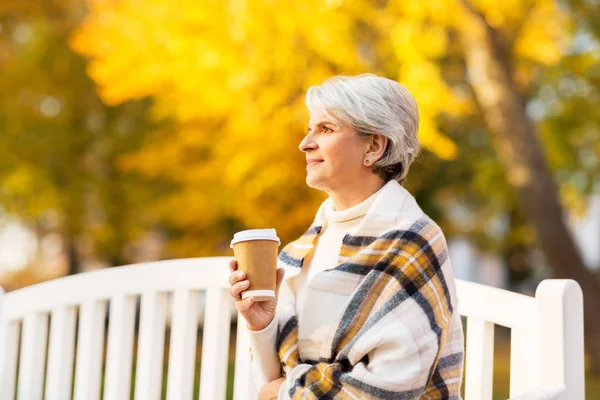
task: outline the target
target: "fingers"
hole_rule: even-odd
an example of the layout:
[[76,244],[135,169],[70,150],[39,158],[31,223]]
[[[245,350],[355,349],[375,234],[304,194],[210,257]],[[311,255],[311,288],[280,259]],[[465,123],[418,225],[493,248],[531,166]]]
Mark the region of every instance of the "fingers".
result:
[[240,300],[241,298],[240,296],[243,291],[247,290],[250,285],[249,281],[248,280],[244,280],[235,284],[230,287],[230,293],[236,300]]
[[283,268],[278,268],[276,272],[276,284],[275,301],[278,301],[278,299],[280,287],[284,277],[285,271]]
[[245,271],[234,271],[236,272],[232,272],[229,276],[229,284],[232,285],[233,285],[242,280],[246,279],[246,275]]
[[279,291],[279,289],[283,280],[285,273],[285,272],[284,268],[278,268],[276,272],[276,290]]
[[229,261],[229,268],[231,272],[233,272],[237,270],[237,261],[234,259],[233,259]]
[[250,284],[248,280],[246,280],[246,275],[245,271],[237,270],[237,263],[235,259],[229,260],[229,266],[231,273],[228,279],[230,286],[230,294],[236,301],[236,302],[241,300],[241,293],[249,288]]
[[236,302],[236,306],[237,310],[241,313],[244,313],[250,309],[250,308],[254,303],[254,298],[252,297],[248,297],[245,299],[243,299]]

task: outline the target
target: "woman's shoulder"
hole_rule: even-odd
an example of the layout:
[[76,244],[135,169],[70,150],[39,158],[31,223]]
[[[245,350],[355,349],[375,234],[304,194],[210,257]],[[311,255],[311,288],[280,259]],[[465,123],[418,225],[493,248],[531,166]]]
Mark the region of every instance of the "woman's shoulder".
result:
[[394,223],[389,226],[388,231],[381,235],[380,238],[388,239],[395,239],[393,242],[395,246],[400,246],[404,247],[408,244],[412,244],[416,247],[431,246],[434,242],[437,248],[444,248],[447,246],[444,234],[440,226],[431,218],[426,213],[419,216],[411,215],[399,216],[395,219]]
[[440,236],[444,236],[441,228],[433,219],[423,212],[411,212],[409,213],[399,213],[395,215],[379,216],[375,216],[371,218],[362,225],[357,233],[361,235],[366,236],[389,238],[401,238],[420,237],[428,240]]
[[403,220],[401,224],[407,227],[406,230],[424,235],[428,237],[440,235],[444,235],[443,234],[441,227],[430,217],[427,214],[423,213],[419,216],[407,216],[405,222]]
[[396,230],[418,232],[422,231],[439,233],[441,230],[434,220],[429,217],[422,209],[413,195],[398,183],[394,181],[390,181],[384,188],[375,201],[365,218],[363,225],[368,231],[377,232]]

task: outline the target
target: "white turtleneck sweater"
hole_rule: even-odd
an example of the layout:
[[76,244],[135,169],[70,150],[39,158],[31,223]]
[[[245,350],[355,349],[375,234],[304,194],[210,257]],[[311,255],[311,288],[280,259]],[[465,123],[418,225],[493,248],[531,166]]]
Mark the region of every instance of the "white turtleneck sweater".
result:
[[[344,236],[352,231],[361,221],[381,190],[359,204],[345,210],[336,211],[330,198],[326,201],[324,211],[325,221],[314,252],[312,259],[305,259],[301,272],[290,280],[289,284],[295,296],[295,307],[299,325],[298,340],[298,348],[301,359],[318,361],[324,338],[332,323],[349,297],[334,293],[321,292],[319,296],[306,296],[304,289],[317,274],[336,267]],[[277,332],[277,323],[275,318],[263,331],[250,331],[250,339],[253,357],[253,370],[256,382],[258,387],[280,377],[280,362],[275,347]]]

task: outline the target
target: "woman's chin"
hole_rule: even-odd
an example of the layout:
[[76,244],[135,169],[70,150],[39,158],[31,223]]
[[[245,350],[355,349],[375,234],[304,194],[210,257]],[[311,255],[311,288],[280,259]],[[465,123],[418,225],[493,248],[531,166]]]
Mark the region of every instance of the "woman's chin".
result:
[[308,186],[315,189],[321,189],[321,185],[322,187],[320,180],[315,177],[313,177],[309,174],[306,178],[306,182],[307,186]]

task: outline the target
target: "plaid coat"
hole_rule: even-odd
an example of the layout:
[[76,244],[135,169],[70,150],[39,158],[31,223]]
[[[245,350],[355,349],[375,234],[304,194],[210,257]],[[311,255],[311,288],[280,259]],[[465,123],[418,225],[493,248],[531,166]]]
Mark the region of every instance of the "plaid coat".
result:
[[300,360],[298,345],[298,320],[295,314],[294,297],[286,281],[300,272],[305,260],[309,260],[324,223],[322,205],[313,224],[303,236],[286,246],[280,253],[279,263],[286,271],[286,278],[282,284],[277,312],[278,329],[276,346],[285,379],[279,398],[308,399],[459,399],[463,364],[463,334],[460,318],[456,310],[457,302],[455,286],[445,239],[439,227],[420,210],[413,197],[393,180],[386,185],[353,234],[344,236],[338,265],[315,276],[306,289],[316,296],[322,291],[347,294],[348,299],[339,315],[333,317],[334,323],[325,340],[318,360]]

